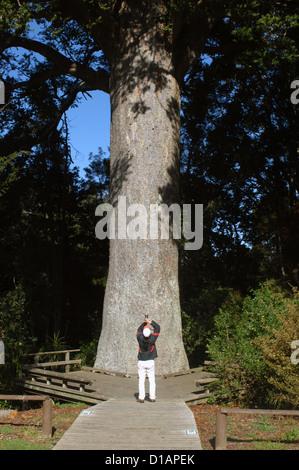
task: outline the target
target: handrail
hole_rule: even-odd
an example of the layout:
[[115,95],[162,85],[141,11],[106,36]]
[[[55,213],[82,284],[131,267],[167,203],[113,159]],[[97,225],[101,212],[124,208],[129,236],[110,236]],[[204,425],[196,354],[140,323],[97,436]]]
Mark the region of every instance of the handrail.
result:
[[[70,365],[75,364],[81,364],[81,359],[75,360],[70,360],[70,353],[75,352],[80,352],[80,349],[69,349],[71,350],[51,351],[43,351],[35,353],[25,354],[24,353],[23,357],[34,357],[34,364],[25,364],[24,367],[32,367],[30,366],[38,367],[57,366],[61,365],[65,366],[65,372],[69,372],[70,370]],[[54,355],[63,354],[65,355],[65,361],[45,362],[40,363],[39,361],[39,357],[45,355],[50,355],[50,354]]]
[[227,408],[221,408],[216,414],[216,439],[215,450],[226,450],[227,446],[227,414],[255,414],[277,416],[299,416],[299,410],[276,410],[254,409]]
[[25,354],[22,356],[26,357],[40,355],[57,354],[61,353],[76,352],[80,352],[80,349],[72,349],[68,350],[64,350],[54,351],[50,351],[46,352],[42,351],[35,353]]
[[38,395],[0,395],[0,400],[16,401],[15,400],[24,402],[25,401],[43,401],[43,410],[42,427],[42,431],[44,435],[48,436],[52,436],[52,401],[49,396],[42,395],[36,396]]

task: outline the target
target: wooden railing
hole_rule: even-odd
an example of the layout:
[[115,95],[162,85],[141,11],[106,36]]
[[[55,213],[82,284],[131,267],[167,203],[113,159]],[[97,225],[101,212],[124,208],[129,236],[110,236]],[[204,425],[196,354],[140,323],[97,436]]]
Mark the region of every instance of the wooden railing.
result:
[[[70,360],[70,354],[76,352],[80,352],[80,349],[74,349],[70,350],[56,351],[41,352],[29,354],[25,354],[23,357],[34,357],[34,364],[24,364],[23,368],[35,368],[42,367],[61,366],[65,366],[65,372],[70,372],[70,365],[81,364],[81,359],[74,360]],[[57,361],[39,362],[40,356],[59,355],[64,354],[64,361]]]
[[81,401],[85,403],[97,404],[102,401],[108,400],[93,387],[93,379],[82,376],[77,376],[75,372],[73,373],[58,372],[47,369],[29,367],[25,369],[26,376],[16,378],[15,381],[16,385],[22,389],[30,393],[43,393],[57,399],[69,402],[76,402]]
[[215,450],[226,450],[227,446],[227,414],[248,414],[252,415],[257,414],[261,415],[282,416],[299,416],[299,410],[275,410],[253,409],[226,408],[221,408],[216,414],[216,441]]
[[[15,401],[20,401],[24,402],[29,401],[43,401],[43,410],[42,427],[42,431],[44,435],[48,436],[52,436],[52,400],[48,396],[42,395],[38,396],[24,395],[0,395],[0,400]],[[13,416],[10,415],[10,417],[15,417]]]

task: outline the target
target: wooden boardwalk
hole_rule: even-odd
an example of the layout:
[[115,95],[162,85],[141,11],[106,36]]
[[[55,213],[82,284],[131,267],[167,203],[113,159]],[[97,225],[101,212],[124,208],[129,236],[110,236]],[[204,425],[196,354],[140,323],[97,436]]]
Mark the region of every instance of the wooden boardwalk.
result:
[[148,402],[138,403],[133,399],[120,399],[114,398],[93,406],[82,412],[57,444],[53,450],[195,450],[202,450],[193,414],[186,404],[183,399],[160,399],[154,403]]
[[199,368],[179,373],[156,377],[157,395],[157,400],[154,404],[146,401],[142,404],[135,402],[138,395],[138,376],[132,376],[89,368],[83,368],[79,371],[64,373],[56,372],[34,368],[26,369],[26,376],[18,380],[18,384],[26,391],[33,393],[43,393],[53,397],[68,401],[82,401],[93,406],[79,416],[70,428],[56,445],[53,450],[69,450],[74,449],[89,450],[201,450],[201,444],[193,414],[187,405],[205,402],[211,395],[205,383],[214,380],[213,375]]

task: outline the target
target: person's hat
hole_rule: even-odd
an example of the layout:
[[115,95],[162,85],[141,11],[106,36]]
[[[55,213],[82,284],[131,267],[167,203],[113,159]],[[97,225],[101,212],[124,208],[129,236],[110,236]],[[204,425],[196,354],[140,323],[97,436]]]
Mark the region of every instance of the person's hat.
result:
[[143,333],[144,337],[149,337],[151,333],[150,327],[149,326],[145,326],[143,330]]

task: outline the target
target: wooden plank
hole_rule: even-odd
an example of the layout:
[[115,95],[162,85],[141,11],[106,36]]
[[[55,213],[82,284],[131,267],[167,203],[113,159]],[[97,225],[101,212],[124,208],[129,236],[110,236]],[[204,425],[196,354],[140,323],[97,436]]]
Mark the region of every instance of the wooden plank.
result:
[[198,379],[194,381],[195,385],[198,386],[209,384],[220,379],[216,378],[217,377],[210,377],[208,378],[204,378]]
[[82,450],[137,449],[149,450],[153,449],[178,450],[184,449],[201,450],[200,439],[197,432],[195,420],[193,414],[183,400],[159,401],[154,403],[146,402],[142,404],[132,400],[122,400],[112,399],[101,404],[92,407],[82,413],[55,446],[53,450],[64,450],[77,449]]
[[102,369],[85,366],[82,366],[81,369],[83,371],[101,374],[112,376],[125,377],[129,377],[131,376],[127,373],[123,372],[113,371],[114,370],[109,371]]
[[6,400],[11,401],[15,400],[26,401],[43,401],[49,397],[45,395],[36,396],[28,395],[0,395],[0,400]]
[[16,384],[28,391],[36,393],[41,391],[53,397],[72,402],[77,401],[81,401],[90,404],[95,404],[108,399],[102,394],[97,392],[91,385],[93,381],[92,379],[75,375],[71,373],[64,373],[33,368],[34,369],[27,370],[28,377],[15,380]]
[[221,408],[220,411],[223,414],[259,414],[263,415],[282,416],[299,416],[299,410],[276,410],[254,409],[250,409],[228,408]]
[[60,354],[72,352],[80,352],[80,349],[74,349],[70,350],[54,351],[43,352],[39,352],[35,353],[24,354],[23,357],[32,357],[44,355],[55,354]]
[[[95,404],[108,399],[100,394],[96,392],[80,392],[76,390],[72,390],[68,388],[57,387],[52,385],[41,383],[33,382],[30,380],[27,381],[22,381],[22,386],[24,389],[33,393],[39,392],[43,392],[52,397],[60,398],[61,400],[74,402],[79,401],[90,404]],[[19,384],[18,380],[16,380],[16,384]]]
[[51,362],[45,362],[41,363],[39,362],[32,364],[24,364],[22,367],[22,369],[28,369],[40,367],[62,366],[66,365],[70,365],[81,364],[82,360],[80,359],[76,360],[61,361]]
[[[67,379],[63,379],[48,377],[38,377],[40,376],[30,377],[30,376],[26,378],[27,382],[34,384],[48,386],[54,386],[63,389],[78,390],[76,391],[92,393],[97,391],[90,385],[76,381]],[[22,379],[22,383],[25,383],[24,379]]]
[[178,377],[181,376],[185,375],[194,374],[195,373],[203,370],[203,367],[200,367],[196,368],[180,371],[173,373],[167,374],[163,374],[163,378],[167,379],[168,378]]
[[186,397],[185,402],[189,405],[194,405],[206,402],[207,400],[213,396],[213,394],[209,392],[204,392],[206,393],[200,393],[194,397]]
[[[22,380],[22,386],[29,389],[36,390],[40,390],[44,391],[49,390],[49,394],[53,391],[61,392],[62,396],[66,392],[68,392],[79,397],[82,396],[87,396],[102,397],[102,395],[98,394],[98,392],[94,390],[83,392],[78,391],[77,389],[73,389],[65,387],[53,385],[48,383],[38,382],[33,381],[30,377],[28,380]],[[18,384],[18,380],[16,380],[17,385]],[[102,398],[105,399],[106,401],[106,398]]]
[[[27,381],[32,379],[32,382],[36,382],[39,384],[55,385],[59,387],[66,388],[77,389],[81,392],[97,392],[92,386],[93,380],[82,377],[78,377],[74,375],[66,373],[62,373],[42,370],[37,368],[38,369],[31,369],[26,371],[29,375],[26,379]],[[24,378],[21,378],[21,380],[18,380],[18,384],[24,382]]]
[[33,368],[28,371],[26,368],[26,373],[31,375],[34,376],[34,375],[38,376],[55,377],[61,379],[66,379],[70,381],[75,381],[88,384],[90,384],[94,381],[91,379],[85,378],[81,376],[78,376],[72,373],[72,374],[60,372],[53,371],[49,370],[45,370],[37,368]]

